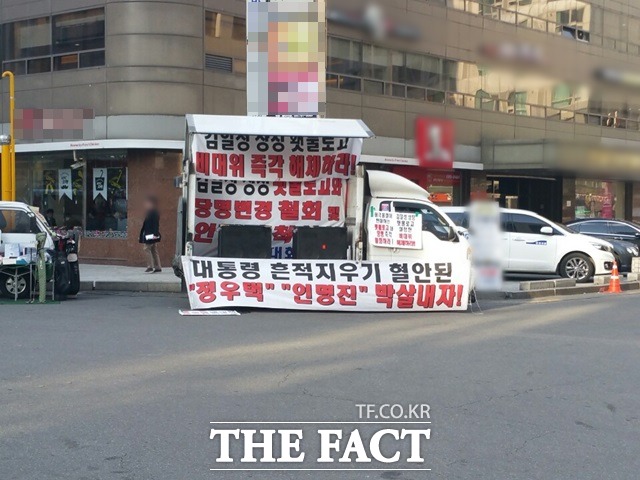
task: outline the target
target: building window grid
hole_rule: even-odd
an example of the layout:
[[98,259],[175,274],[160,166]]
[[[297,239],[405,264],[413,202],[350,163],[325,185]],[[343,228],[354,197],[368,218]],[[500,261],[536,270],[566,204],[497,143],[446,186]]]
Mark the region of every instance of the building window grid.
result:
[[[557,13],[563,13],[562,18],[568,18],[568,23],[559,22],[531,15],[504,7],[494,0],[461,0],[457,1],[447,1],[446,5],[450,8],[488,17],[501,22],[513,24],[518,26],[556,35],[562,34],[562,26],[578,26],[584,13],[583,10],[572,9]],[[640,45],[591,32],[586,27],[585,31],[591,33],[588,43],[600,46],[623,53],[627,53],[636,55],[640,54]],[[526,5],[520,1],[519,6]],[[560,20],[559,15],[555,20]]]
[[[439,65],[439,79],[436,86],[432,86],[406,83],[398,59],[406,59],[408,53],[389,50],[387,75],[385,79],[375,78],[365,75],[367,68],[363,66],[362,52],[367,50],[370,46],[351,39],[329,36],[327,87],[362,93],[403,98],[465,108],[478,109],[508,114],[542,118],[550,120],[614,128],[640,130],[640,118],[626,118],[622,116],[562,108],[558,104],[546,105],[527,103],[525,92],[513,91],[509,98],[503,99],[484,91],[480,91],[473,94],[456,91],[455,78],[449,78],[446,74],[448,65],[454,61],[424,54],[409,54],[420,55],[437,60]],[[331,56],[335,51],[331,46],[334,40],[351,43],[349,52],[358,51],[358,58],[349,59],[346,63],[360,66],[343,74],[340,66],[333,71],[334,63]],[[571,97],[563,99],[571,105],[579,98],[572,92]],[[359,48],[351,44],[361,44]]]
[[[14,25],[42,20],[46,20],[50,43],[48,47],[49,52],[45,55],[37,55],[6,59],[5,51],[1,51],[3,71],[8,70],[17,75],[23,75],[41,73],[49,73],[53,71],[61,71],[100,67],[106,65],[105,46],[105,34],[104,36],[106,18],[103,7],[95,9],[75,11],[56,14],[51,16],[13,22],[0,25],[1,33],[0,38],[4,38],[5,30]],[[55,52],[54,23],[55,17],[101,11],[103,24],[102,35],[103,46],[96,48],[74,50],[63,52]],[[68,56],[67,67],[75,55],[75,67],[65,68],[64,58]],[[97,61],[88,61],[89,58],[97,59]]]

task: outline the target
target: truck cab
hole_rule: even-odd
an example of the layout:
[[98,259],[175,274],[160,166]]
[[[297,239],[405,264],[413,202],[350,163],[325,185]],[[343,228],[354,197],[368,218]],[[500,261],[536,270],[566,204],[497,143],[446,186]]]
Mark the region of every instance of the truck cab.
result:
[[[5,256],[5,249],[7,245],[36,246],[36,234],[45,233],[46,237],[44,248],[48,252],[53,252],[55,248],[56,235],[50,228],[45,219],[37,210],[26,204],[21,202],[0,201],[0,256]],[[29,297],[28,278],[25,273],[29,270],[29,266],[22,266],[18,263],[11,265],[6,262],[0,262],[0,295],[11,298],[15,297],[24,298]],[[77,271],[77,255],[68,255],[74,262],[74,271]],[[47,268],[47,281],[51,278],[52,270]],[[77,280],[73,283],[79,287],[79,273],[77,273]],[[78,293],[75,291],[66,293]]]

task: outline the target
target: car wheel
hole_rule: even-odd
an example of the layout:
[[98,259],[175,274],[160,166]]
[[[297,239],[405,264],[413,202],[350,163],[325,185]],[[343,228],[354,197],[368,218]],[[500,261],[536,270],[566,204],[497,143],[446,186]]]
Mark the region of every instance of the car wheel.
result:
[[579,283],[584,283],[589,281],[593,277],[595,269],[589,257],[580,253],[573,253],[566,256],[561,262],[559,270],[560,275],[565,278],[573,278]]
[[18,276],[17,279],[12,275],[2,274],[4,275],[0,275],[0,292],[3,296],[11,299],[15,299],[16,288],[17,290],[17,297],[20,299],[29,298],[28,278],[25,276]]

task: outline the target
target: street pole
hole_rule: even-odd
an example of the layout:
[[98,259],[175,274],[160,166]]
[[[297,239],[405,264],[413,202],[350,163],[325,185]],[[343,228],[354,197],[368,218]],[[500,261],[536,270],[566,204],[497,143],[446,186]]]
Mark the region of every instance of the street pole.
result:
[[10,201],[11,197],[11,169],[10,140],[7,136],[3,135],[0,139],[2,142],[2,151],[0,160],[1,164],[0,179],[1,177],[1,200],[6,201]]
[[[3,144],[2,153],[2,183],[3,199],[6,200],[15,201],[16,197],[16,173],[15,150],[14,120],[15,106],[15,82],[14,75],[11,71],[6,71],[2,74],[2,78],[9,77],[9,91],[10,97],[9,106],[10,132],[9,155],[5,157],[5,146]],[[5,198],[5,173],[6,171],[9,175],[8,181],[10,190],[8,198]],[[9,168],[7,169],[5,165],[5,159],[6,157],[9,161]]]

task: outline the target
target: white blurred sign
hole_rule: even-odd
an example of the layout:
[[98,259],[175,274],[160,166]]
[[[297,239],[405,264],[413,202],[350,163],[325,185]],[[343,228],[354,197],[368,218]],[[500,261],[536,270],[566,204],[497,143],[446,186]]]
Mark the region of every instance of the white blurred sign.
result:
[[476,201],[471,204],[469,220],[470,242],[473,249],[472,267],[474,272],[475,284],[476,289],[480,291],[496,291],[502,288],[503,271],[502,264],[502,238],[500,214],[500,209],[498,203],[491,201]]

